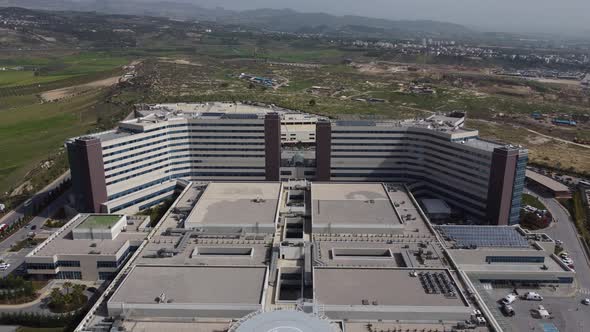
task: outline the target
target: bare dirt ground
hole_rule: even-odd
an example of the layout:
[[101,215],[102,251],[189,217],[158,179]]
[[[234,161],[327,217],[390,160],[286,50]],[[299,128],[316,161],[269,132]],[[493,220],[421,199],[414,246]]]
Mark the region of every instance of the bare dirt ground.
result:
[[185,59],[176,59],[161,57],[163,58],[159,58],[159,61],[162,62],[175,64],[186,65],[198,66],[202,66],[202,64],[194,62],[189,61]]
[[567,85],[580,86],[580,81],[574,80],[559,79],[541,78],[533,78],[532,80],[543,83],[562,84]]
[[373,62],[369,63],[356,63],[352,66],[357,69],[361,73],[375,75],[391,73],[408,72],[408,66],[401,64],[394,64],[382,62]]
[[114,85],[118,83],[120,77],[118,76],[108,78],[91,82],[85,84],[52,90],[41,93],[41,98],[46,102],[54,101],[73,96],[74,95],[87,92],[94,89],[106,87]]

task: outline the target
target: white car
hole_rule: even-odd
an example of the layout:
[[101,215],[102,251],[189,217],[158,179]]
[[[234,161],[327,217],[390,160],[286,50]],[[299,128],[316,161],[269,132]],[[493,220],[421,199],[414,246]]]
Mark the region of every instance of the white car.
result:
[[524,294],[523,299],[530,301],[542,301],[543,299],[543,297],[539,294],[535,292],[528,292]]
[[6,263],[0,263],[0,270],[7,270],[10,266],[10,264]]
[[586,298],[582,300],[581,303],[585,305],[590,305],[590,299],[588,298]]
[[509,305],[516,301],[517,297],[515,294],[508,294],[508,295],[501,299],[501,303],[503,303],[505,305]]
[[574,263],[574,261],[570,258],[564,258],[566,259],[562,259],[562,262],[566,264],[566,265],[570,265]]

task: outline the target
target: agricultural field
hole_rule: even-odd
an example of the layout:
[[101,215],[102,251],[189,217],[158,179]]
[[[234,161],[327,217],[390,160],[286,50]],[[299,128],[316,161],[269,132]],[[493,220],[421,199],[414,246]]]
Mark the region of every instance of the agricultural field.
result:
[[[480,130],[481,137],[519,144],[529,148],[532,163],[576,173],[588,172],[590,168],[590,149],[582,145],[570,145],[569,141],[590,139],[590,122],[581,122],[577,128],[556,127],[549,122],[530,120],[531,113],[584,116],[590,106],[588,95],[574,87],[493,76],[487,68],[434,64],[427,61],[409,63],[378,60],[366,52],[343,49],[323,42],[208,36],[169,40],[159,34],[152,43],[134,49],[105,52],[76,52],[19,59],[0,56],[0,68],[22,66],[26,70],[0,72],[0,151],[7,158],[0,159],[0,193],[33,190],[68,166],[63,147],[64,139],[93,131],[110,129],[131,111],[134,103],[222,101],[250,100],[269,103],[339,119],[397,119],[426,117],[434,113],[461,110],[468,113],[468,126]],[[112,85],[122,73],[121,66],[141,59],[133,83]],[[272,79],[282,83],[271,88],[240,78],[241,73]],[[55,166],[53,172],[39,167],[48,160]],[[183,41],[182,47],[174,46]]]
[[63,93],[51,103],[40,97],[55,89],[64,89],[103,80],[114,75],[122,75],[121,66],[130,63],[130,57],[122,56],[115,56],[105,53],[80,53],[54,57],[23,58],[21,63],[13,58],[8,59],[0,58],[0,68],[24,67],[20,70],[12,70],[0,71],[0,156],[0,195],[8,193],[18,195],[37,189],[50,179],[59,175],[67,169],[66,155],[63,148],[65,139],[96,130],[101,122],[107,121],[105,117],[111,116],[115,106],[104,104],[112,89],[110,85],[91,85],[88,89],[74,91],[75,93]]
[[[445,66],[418,66],[414,64],[361,64],[355,61],[366,61],[365,55],[342,53],[339,61],[330,54],[329,60],[307,61],[285,61],[279,62],[275,59],[235,57],[218,58],[206,55],[179,55],[146,61],[143,71],[138,79],[143,82],[149,92],[145,99],[149,102],[175,101],[250,100],[265,102],[341,119],[394,119],[424,117],[434,113],[458,110],[466,111],[470,120],[468,126],[479,129],[482,137],[522,145],[529,148],[532,163],[572,172],[583,173],[590,169],[590,149],[584,146],[567,143],[577,138],[586,138],[590,132],[590,123],[582,123],[576,128],[554,126],[550,122],[542,123],[531,119],[530,115],[535,112],[551,114],[564,114],[585,116],[588,102],[581,91],[562,92],[566,99],[577,97],[566,103],[558,97],[554,98],[556,86],[533,82],[483,76],[480,81],[475,80],[473,84],[466,84],[467,80],[449,82],[452,69]],[[250,83],[239,78],[239,73],[244,73],[287,81],[286,85],[273,89]],[[410,86],[426,86],[436,92],[430,94],[410,93]],[[505,94],[506,89],[534,91],[532,95]],[[307,50],[294,50],[292,54],[303,53]],[[345,57],[354,61],[347,63],[341,61]],[[502,90],[493,90],[499,86],[503,86]],[[412,65],[418,69],[408,70]],[[467,77],[473,80],[471,72]],[[310,58],[318,54],[312,52]]]

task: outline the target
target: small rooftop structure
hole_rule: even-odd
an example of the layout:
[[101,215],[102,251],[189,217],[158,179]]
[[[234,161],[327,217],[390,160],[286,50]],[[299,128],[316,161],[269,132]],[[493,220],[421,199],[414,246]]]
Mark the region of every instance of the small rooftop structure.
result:
[[[25,257],[28,274],[55,275],[59,278],[65,276],[69,278],[89,280],[106,279],[105,273],[114,273],[118,270],[133,251],[142,244],[148,234],[140,230],[140,226],[148,221],[149,217],[143,216],[105,215],[79,214],[50,236]],[[99,226],[94,228],[88,226]]]
[[571,197],[571,192],[569,187],[551,178],[536,172],[530,170],[526,170],[526,178],[530,181],[548,191],[556,197]]
[[289,310],[277,310],[279,311],[264,312],[249,318],[243,322],[236,323],[230,330],[232,332],[284,332],[296,331],[297,332],[338,332],[342,331],[334,324],[331,324],[329,320],[322,319],[314,315],[305,313],[301,311]]
[[448,218],[451,213],[451,209],[449,205],[445,201],[441,199],[422,199],[421,202],[424,207],[426,212],[431,220],[441,219]]
[[92,228],[109,229],[119,221],[124,216],[120,215],[99,215],[93,214],[88,216],[75,228],[79,229],[84,228]]
[[462,248],[493,247],[515,247],[526,248],[530,246],[526,236],[520,232],[518,228],[511,226],[500,226],[448,225],[441,225],[436,227],[446,240],[453,241],[456,247]]

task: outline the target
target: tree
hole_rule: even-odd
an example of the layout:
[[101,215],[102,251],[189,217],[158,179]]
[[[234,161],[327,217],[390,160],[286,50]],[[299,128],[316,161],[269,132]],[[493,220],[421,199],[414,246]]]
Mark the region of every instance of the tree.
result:
[[49,305],[54,308],[58,310],[62,309],[65,306],[66,302],[63,294],[60,290],[59,288],[53,288],[50,294],[50,301]]
[[77,305],[82,305],[85,301],[85,297],[83,293],[86,288],[86,286],[81,284],[74,284],[72,290],[72,302]]
[[315,99],[311,99],[309,102],[310,107],[311,106],[315,106],[316,104],[316,103]]
[[64,282],[63,286],[62,286],[65,291],[66,295],[69,295],[71,290],[72,290],[73,286],[72,282],[66,281],[68,282]]

